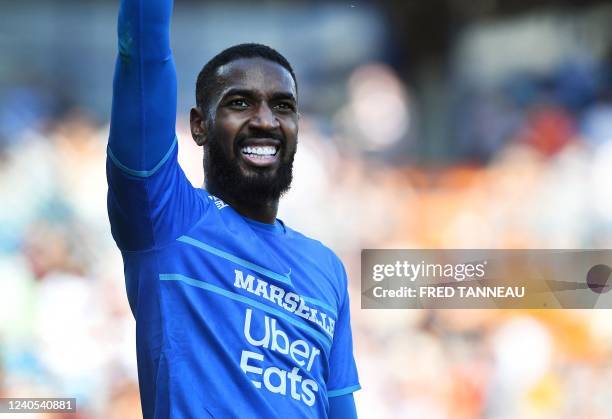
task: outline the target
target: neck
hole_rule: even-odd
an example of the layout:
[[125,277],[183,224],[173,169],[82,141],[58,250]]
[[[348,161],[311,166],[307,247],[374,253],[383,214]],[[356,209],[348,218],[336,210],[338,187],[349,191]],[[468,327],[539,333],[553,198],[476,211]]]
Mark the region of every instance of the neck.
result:
[[277,216],[279,199],[273,199],[257,202],[246,202],[222,190],[218,190],[212,185],[207,185],[208,192],[222,200],[229,205],[241,215],[250,219],[267,224],[274,224]]

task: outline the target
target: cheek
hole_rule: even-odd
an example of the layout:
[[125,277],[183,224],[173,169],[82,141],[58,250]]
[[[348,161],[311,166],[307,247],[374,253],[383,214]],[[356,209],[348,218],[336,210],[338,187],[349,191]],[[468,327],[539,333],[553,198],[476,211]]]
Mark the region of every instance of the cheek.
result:
[[233,154],[233,147],[235,139],[243,125],[243,121],[240,119],[233,116],[225,116],[217,119],[215,133],[216,131],[216,137],[222,147],[231,155]]
[[235,115],[230,115],[226,117],[218,120],[218,124],[220,128],[226,135],[230,135],[235,134],[240,130],[240,128],[243,124],[243,120]]
[[294,144],[297,140],[298,130],[298,125],[297,120],[290,119],[292,120],[283,121],[283,128],[286,138],[291,140]]

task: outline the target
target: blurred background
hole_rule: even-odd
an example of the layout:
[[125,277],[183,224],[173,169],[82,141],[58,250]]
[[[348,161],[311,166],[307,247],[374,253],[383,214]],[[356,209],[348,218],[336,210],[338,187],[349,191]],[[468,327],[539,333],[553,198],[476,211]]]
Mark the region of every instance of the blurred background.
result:
[[[193,104],[195,79],[202,65],[223,48],[246,40],[269,44],[287,56],[298,74],[302,117],[294,186],[282,203],[280,217],[291,226],[330,245],[345,262],[351,278],[353,335],[363,391],[355,393],[361,418],[397,418],[612,418],[612,313],[604,310],[497,311],[493,310],[360,310],[359,261],[361,248],[612,248],[612,3],[601,1],[486,0],[394,1],[320,1],[212,2],[177,0],[173,25],[173,45],[179,78],[178,130],[181,162],[194,185],[202,185],[201,153],[188,134],[188,111]],[[105,147],[108,131],[118,1],[0,0],[0,341],[0,397],[78,397],[79,419],[127,419],[140,417],[135,357],[134,322],[125,296],[120,254],[114,247],[106,215]]]

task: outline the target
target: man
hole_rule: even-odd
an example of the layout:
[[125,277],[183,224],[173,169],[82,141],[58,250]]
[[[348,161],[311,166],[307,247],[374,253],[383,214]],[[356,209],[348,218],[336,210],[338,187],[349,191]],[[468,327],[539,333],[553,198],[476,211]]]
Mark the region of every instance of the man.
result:
[[196,87],[197,106],[191,112],[192,138],[203,147],[206,190],[193,188],[178,165],[175,133],[176,75],[169,44],[169,34],[172,0],[122,0],[118,23],[119,53],[116,67],[107,172],[109,186],[108,207],[112,233],[123,256],[128,297],[136,321],[138,369],[143,413],[146,418],[356,418],[352,394],[359,386],[352,348],[346,275],[340,260],[327,247],[288,228],[276,217],[279,197],[289,188],[298,133],[297,86],[291,65],[277,52],[262,45],[249,44],[232,47],[212,59],[201,72]]

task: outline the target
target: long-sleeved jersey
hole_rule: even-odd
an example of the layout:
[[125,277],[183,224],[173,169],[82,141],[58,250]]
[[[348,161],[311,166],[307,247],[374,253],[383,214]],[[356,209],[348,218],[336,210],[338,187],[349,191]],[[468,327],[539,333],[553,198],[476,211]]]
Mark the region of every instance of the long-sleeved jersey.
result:
[[128,300],[136,320],[138,372],[144,418],[327,418],[330,398],[353,393],[359,386],[352,346],[346,273],[339,259],[327,247],[285,226],[279,219],[272,226],[245,218],[220,199],[192,186],[177,163],[177,144],[175,134],[176,102],[176,75],[170,47],[171,0],[122,0],[118,23],[119,49],[114,82],[111,128],[107,153],[108,209],[113,236],[123,255]]

